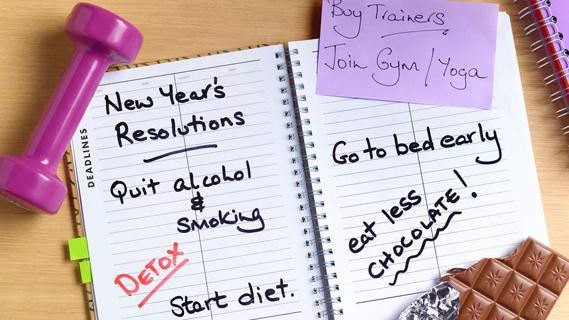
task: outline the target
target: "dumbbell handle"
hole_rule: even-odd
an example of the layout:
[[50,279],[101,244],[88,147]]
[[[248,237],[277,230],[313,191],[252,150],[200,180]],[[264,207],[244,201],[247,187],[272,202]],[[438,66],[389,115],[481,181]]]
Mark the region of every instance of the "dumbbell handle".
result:
[[134,26],[124,19],[104,9],[88,3],[80,3],[75,6],[66,23],[65,32],[76,43],[75,52],[60,80],[23,154],[14,156],[10,155],[0,155],[0,195],[26,207],[53,213],[58,211],[66,197],[67,189],[64,183],[57,175],[57,167],[83,116],[107,68],[113,63],[130,63],[134,60],[142,44],[142,35]]
[[25,156],[36,160],[51,170],[56,170],[59,163],[89,104],[106,70],[112,62],[107,54],[92,47],[88,47],[78,44],[74,54],[57,87],[48,103],[47,108],[34,131],[25,151]]

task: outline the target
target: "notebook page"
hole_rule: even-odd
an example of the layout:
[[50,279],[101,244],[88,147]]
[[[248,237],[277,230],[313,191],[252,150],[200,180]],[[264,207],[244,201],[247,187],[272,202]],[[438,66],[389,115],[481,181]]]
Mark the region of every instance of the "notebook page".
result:
[[315,95],[317,40],[293,42],[288,45],[299,63],[293,70],[301,73],[304,90],[298,92],[307,99],[298,106],[310,123],[303,129],[312,131],[314,147],[309,150],[317,156],[313,165],[317,163],[327,218],[335,267],[329,272],[336,272],[344,314],[348,320],[358,316],[393,319],[419,294],[431,286],[448,268],[468,266],[483,257],[506,255],[529,234],[547,243],[547,236],[516,58],[513,37],[508,16],[500,13],[494,108],[489,110],[421,105],[327,97]]
[[301,169],[290,160],[298,155],[288,137],[292,132],[284,113],[291,110],[286,68],[278,70],[277,65],[285,63],[282,45],[278,45],[109,73],[104,78],[73,140],[72,145],[82,211],[90,255],[98,319],[313,319],[318,314],[313,302],[321,297],[311,291],[320,285],[313,281],[314,271],[309,271],[308,264],[316,262],[307,258],[306,234],[301,219],[298,180],[292,171]]

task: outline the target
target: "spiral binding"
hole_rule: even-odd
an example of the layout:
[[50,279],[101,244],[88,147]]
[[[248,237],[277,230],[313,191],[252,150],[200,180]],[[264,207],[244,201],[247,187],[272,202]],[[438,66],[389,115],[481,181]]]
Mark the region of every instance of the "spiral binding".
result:
[[[532,17],[533,22],[525,27],[524,31],[528,36],[541,28],[546,28],[552,31],[547,37],[542,37],[530,45],[531,52],[535,52],[548,47],[556,49],[556,52],[546,52],[546,55],[537,62],[537,65],[540,69],[550,65],[563,65],[566,67],[561,70],[554,68],[552,73],[543,79],[545,84],[548,86],[562,79],[569,79],[569,48],[565,48],[563,41],[564,36],[556,27],[557,21],[557,17],[553,15],[550,8],[553,0],[542,0],[536,1],[526,0],[527,5],[518,12],[519,18],[523,19],[529,16]],[[569,88],[565,88],[559,83],[559,89],[549,97],[552,102],[556,102],[564,99],[569,96]],[[566,103],[556,111],[556,117],[561,118],[569,116],[569,107]],[[539,11],[543,13],[543,18],[537,21],[533,19],[534,13]],[[562,127],[563,135],[569,135],[569,125]]]
[[[306,225],[303,233],[314,237],[304,242],[307,248],[306,254],[308,258],[317,258],[318,263],[311,263],[308,268],[313,271],[319,271],[318,275],[312,276],[311,280],[316,286],[313,290],[313,294],[324,294],[324,298],[315,300],[314,304],[323,309],[317,312],[318,318],[327,318],[332,319],[343,314],[343,310],[338,307],[341,302],[341,298],[338,294],[339,286],[331,284],[330,281],[338,278],[337,273],[333,271],[336,263],[331,259],[333,251],[329,246],[332,242],[331,237],[327,234],[329,229],[325,222],[327,218],[322,190],[317,188],[321,181],[318,175],[319,169],[316,163],[317,157],[311,150],[315,148],[315,142],[310,140],[313,134],[310,128],[311,123],[309,119],[305,117],[309,107],[304,106],[307,100],[306,95],[301,94],[305,87],[299,80],[303,77],[302,72],[293,72],[292,68],[301,66],[301,62],[293,57],[298,54],[298,49],[292,49],[274,54],[277,59],[285,58],[287,62],[277,64],[277,69],[289,73],[279,76],[279,82],[288,82],[293,89],[289,96],[282,99],[283,105],[292,105],[294,111],[285,111],[284,116],[290,119],[287,123],[287,128],[294,129],[288,136],[288,140],[293,144],[289,146],[289,151],[301,154],[290,159],[293,164],[302,164],[302,169],[294,169],[293,174],[299,178],[295,185],[302,190],[297,193],[297,197],[301,202],[298,209],[308,213],[300,218]],[[281,93],[289,93],[285,90],[281,89]],[[298,146],[305,146],[297,151]]]

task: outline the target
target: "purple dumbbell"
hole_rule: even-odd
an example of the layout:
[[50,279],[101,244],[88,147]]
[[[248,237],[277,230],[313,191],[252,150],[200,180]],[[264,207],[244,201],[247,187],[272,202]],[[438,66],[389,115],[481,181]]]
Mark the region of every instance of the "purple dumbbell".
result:
[[50,213],[57,212],[66,196],[66,186],[56,175],[57,167],[80,122],[93,95],[106,70],[112,64],[133,62],[142,44],[142,35],[134,26],[122,18],[104,9],[91,4],[79,3],[74,8],[67,21],[65,31],[75,43],[76,47],[74,54],[27,146],[23,155],[17,156],[0,156],[0,193],[27,208],[37,208]]

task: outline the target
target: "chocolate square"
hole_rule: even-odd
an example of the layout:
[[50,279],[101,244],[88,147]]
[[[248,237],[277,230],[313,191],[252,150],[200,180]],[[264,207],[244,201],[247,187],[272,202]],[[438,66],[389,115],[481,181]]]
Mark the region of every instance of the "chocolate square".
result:
[[491,315],[487,318],[490,320],[518,320],[518,316],[507,309],[497,304],[495,304],[493,309],[490,314]]
[[505,265],[500,262],[496,260],[489,260],[485,265],[474,287],[478,291],[482,293],[486,296],[494,300],[497,298],[502,290],[506,285],[513,271]]
[[553,257],[553,253],[537,242],[534,242],[529,244],[516,269],[517,270],[533,280],[538,280],[543,272],[544,272],[548,264],[550,259]]
[[561,257],[555,256],[551,261],[545,272],[542,276],[540,282],[541,285],[547,288],[554,293],[558,295],[560,294],[569,279],[569,262],[560,258]]
[[493,301],[481,294],[475,291],[472,291],[469,297],[464,305],[461,304],[460,309],[458,320],[462,320],[485,319],[489,315],[492,308],[494,304]]
[[522,315],[525,319],[530,320],[535,320],[546,319],[553,307],[558,297],[556,296],[548,290],[542,287],[537,287],[532,296],[532,297],[525,306]]
[[514,273],[498,299],[498,303],[506,307],[514,312],[518,315],[523,309],[523,307],[526,303],[531,297],[534,290],[537,286],[534,282],[529,279],[521,274],[517,273]]

